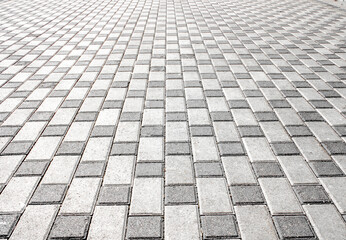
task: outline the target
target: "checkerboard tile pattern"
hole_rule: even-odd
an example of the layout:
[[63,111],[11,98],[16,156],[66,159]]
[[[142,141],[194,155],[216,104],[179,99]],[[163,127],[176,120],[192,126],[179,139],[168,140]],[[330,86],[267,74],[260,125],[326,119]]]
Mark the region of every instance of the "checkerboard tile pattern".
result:
[[17,0],[0,1],[0,239],[180,239],[184,240],[205,239],[344,239],[346,235],[346,17],[346,11],[318,1],[303,0],[75,0]]

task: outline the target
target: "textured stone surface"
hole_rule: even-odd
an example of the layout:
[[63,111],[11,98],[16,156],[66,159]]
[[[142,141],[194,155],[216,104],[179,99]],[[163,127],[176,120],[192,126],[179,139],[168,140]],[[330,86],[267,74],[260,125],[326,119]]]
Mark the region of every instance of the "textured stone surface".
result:
[[26,1],[0,1],[0,238],[9,239],[227,239],[342,239],[345,234],[346,118],[346,78],[345,11],[321,1],[294,0],[186,0],[180,1],[154,0]]

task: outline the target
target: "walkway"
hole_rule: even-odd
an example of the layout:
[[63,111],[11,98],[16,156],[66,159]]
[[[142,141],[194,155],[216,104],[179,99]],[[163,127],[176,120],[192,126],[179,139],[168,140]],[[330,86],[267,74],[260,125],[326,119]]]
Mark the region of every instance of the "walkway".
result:
[[338,240],[346,239],[346,11],[316,0],[1,0],[0,8],[0,238],[13,240],[68,239],[171,239],[176,240],[213,239],[233,239],[264,240],[292,238]]

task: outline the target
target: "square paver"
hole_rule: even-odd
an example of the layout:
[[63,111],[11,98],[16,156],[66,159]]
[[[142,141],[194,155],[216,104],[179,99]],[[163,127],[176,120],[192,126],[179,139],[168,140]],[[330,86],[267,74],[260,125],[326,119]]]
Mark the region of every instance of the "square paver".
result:
[[19,218],[20,217],[16,214],[0,214],[0,237],[4,237],[5,238],[9,237],[13,230]]
[[298,185],[293,187],[294,191],[295,191],[298,198],[302,204],[319,203],[325,203],[330,202],[330,199],[322,186],[318,185]]
[[310,165],[313,170],[318,177],[323,177],[342,176],[344,175],[340,168],[332,161],[318,161],[314,162],[310,162]]
[[245,155],[245,152],[243,147],[241,143],[239,142],[220,142],[222,143],[218,143],[219,149],[221,156],[230,156],[241,155]]
[[223,176],[222,168],[221,167],[220,163],[216,162],[200,162],[194,164],[195,169],[196,177],[219,177]]
[[162,163],[138,163],[136,167],[136,172],[135,170],[136,177],[162,177],[163,175],[163,168]]
[[262,192],[260,186],[256,186],[250,185],[252,186],[243,185],[245,186],[231,186],[230,188],[232,199],[235,205],[236,204],[263,204],[264,200]]
[[276,142],[271,144],[273,150],[275,154],[280,156],[281,155],[299,155],[300,153],[296,145],[292,142]]
[[64,141],[60,146],[56,154],[57,155],[82,155],[84,149],[85,143],[86,142],[74,141]]
[[31,149],[33,142],[29,141],[25,141],[21,142],[12,142],[5,148],[1,154],[2,155],[24,155],[28,154]]
[[137,155],[138,143],[128,142],[120,142],[118,143],[114,143],[112,147],[111,154],[112,155]]
[[163,136],[163,126],[143,126],[141,129],[141,136],[144,137],[159,137]]
[[257,177],[282,177],[284,176],[280,166],[278,163],[272,162],[257,162],[253,163],[253,168],[255,173]]
[[170,143],[166,143],[166,155],[189,155],[190,153],[190,147],[189,143],[185,142],[168,142]]
[[57,204],[62,203],[67,187],[66,185],[56,184],[43,184],[38,187],[34,193],[33,197],[31,199],[30,203],[33,204]]
[[62,215],[57,217],[54,223],[50,233],[50,238],[55,239],[85,239],[86,237],[90,222],[90,217],[88,216],[66,216]]
[[195,186],[166,186],[165,189],[165,204],[195,204],[196,202]]
[[162,217],[158,216],[130,216],[128,219],[128,224],[126,236],[127,239],[141,239],[148,238],[155,239],[162,238],[163,233],[162,232],[162,228],[163,226],[162,221]]
[[262,131],[260,127],[258,126],[242,126],[238,128],[240,133],[241,137],[260,137],[264,136]]
[[77,177],[102,177],[103,175],[105,163],[102,161],[93,162],[91,161],[84,161],[86,162],[81,162],[78,166],[75,175]]
[[275,225],[280,237],[280,239],[297,238],[315,238],[315,237],[314,233],[311,228],[307,218],[304,216],[275,216],[273,217],[274,223]]
[[346,154],[346,143],[340,141],[336,141],[334,142],[322,142],[322,144],[329,154],[334,155],[342,155]]
[[16,172],[16,176],[42,176],[42,175],[45,171],[47,167],[48,163],[47,161],[24,161],[20,166]]
[[225,238],[237,237],[238,235],[235,219],[233,215],[221,215],[219,216],[202,216],[201,219],[201,225],[203,233],[203,239]]
[[98,200],[98,203],[101,204],[109,205],[118,204],[129,204],[130,197],[130,187],[126,186],[112,185],[106,185],[102,187]]

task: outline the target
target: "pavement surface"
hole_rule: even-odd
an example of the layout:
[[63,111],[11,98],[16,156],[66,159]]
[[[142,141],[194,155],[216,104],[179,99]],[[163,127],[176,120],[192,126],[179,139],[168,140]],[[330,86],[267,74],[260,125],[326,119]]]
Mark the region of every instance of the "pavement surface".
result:
[[23,0],[2,0],[0,7],[0,238],[13,240],[66,239],[222,239],[311,239],[346,240],[346,118],[346,11],[319,1],[305,0]]

